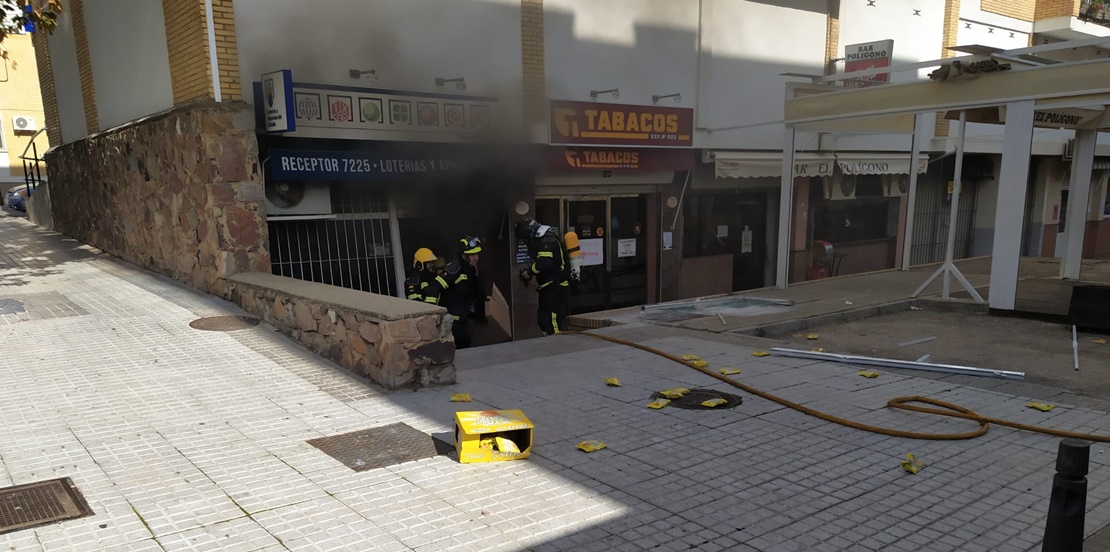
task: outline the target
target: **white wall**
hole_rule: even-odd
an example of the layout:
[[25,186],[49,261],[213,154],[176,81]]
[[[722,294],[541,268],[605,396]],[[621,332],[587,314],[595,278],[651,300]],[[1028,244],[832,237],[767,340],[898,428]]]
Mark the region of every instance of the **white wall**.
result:
[[547,95],[553,99],[591,101],[590,90],[620,88],[620,97],[613,99],[608,94],[597,98],[599,102],[651,105],[651,95],[682,94],[680,103],[670,99],[662,100],[659,105],[673,107],[692,107],[696,104],[698,0],[545,0],[545,51]]
[[[877,1],[873,7],[862,1],[841,3],[838,57],[843,57],[847,45],[887,40],[893,40],[893,66],[902,65],[937,59],[942,56],[943,36],[944,3],[927,0],[903,0],[896,2]],[[843,134],[836,137],[836,149],[842,150],[881,151],[909,151],[912,138],[908,135],[855,135]],[[923,69],[916,71],[901,71],[890,75],[890,83],[910,82],[927,79],[930,69]],[[845,64],[841,61],[837,67],[842,73]],[[933,131],[929,128],[925,137],[932,137]]]
[[[234,3],[243,99],[253,103],[252,82],[259,80],[262,73],[289,68],[295,81],[426,91],[435,91],[434,78],[466,78],[466,93],[497,95],[502,102],[519,102],[522,78],[520,0],[329,0],[325,3],[300,0],[238,0]],[[376,70],[378,79],[351,79],[348,72],[352,69]],[[447,84],[446,92],[457,92],[453,84]]]
[[63,142],[68,143],[81,138],[87,135],[83,103],[72,22],[70,12],[64,10],[54,31],[48,38],[49,49],[62,137]]
[[[776,0],[758,1],[736,0],[707,0],[703,27],[708,34],[703,40],[710,48],[702,53],[700,83],[703,88],[699,116],[699,126],[714,128],[782,120],[786,78],[781,73],[822,74],[824,65],[827,7],[825,0]],[[694,145],[708,148],[782,150],[783,125],[776,124],[746,129],[708,133],[699,131]],[[816,142],[806,145],[806,139],[799,139],[799,148],[816,150]]]
[[96,103],[99,126],[103,130],[173,107],[173,97],[162,3],[148,0],[100,0],[90,4],[84,10],[91,64],[96,92]]

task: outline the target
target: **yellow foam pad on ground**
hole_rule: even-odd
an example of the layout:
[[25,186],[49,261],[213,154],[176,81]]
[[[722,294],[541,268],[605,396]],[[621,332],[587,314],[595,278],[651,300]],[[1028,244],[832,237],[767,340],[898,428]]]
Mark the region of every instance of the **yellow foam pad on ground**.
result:
[[466,393],[460,393],[456,394],[452,394],[450,397],[450,402],[471,402],[472,399],[470,395]]
[[588,453],[603,449],[607,447],[605,443],[596,440],[592,440],[588,441],[584,441],[578,444],[576,448],[583,451]]

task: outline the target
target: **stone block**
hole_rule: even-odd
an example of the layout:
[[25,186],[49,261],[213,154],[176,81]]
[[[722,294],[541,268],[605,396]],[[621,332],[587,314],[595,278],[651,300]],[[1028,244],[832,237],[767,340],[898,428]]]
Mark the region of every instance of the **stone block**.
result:
[[443,314],[439,321],[439,336],[441,339],[452,335],[453,317],[449,314]]
[[403,319],[390,322],[381,323],[383,341],[387,343],[392,342],[406,344],[417,343],[421,341],[421,337],[417,325],[417,319]]
[[296,301],[293,308],[296,327],[309,332],[315,332],[317,329],[317,320],[313,315],[311,308],[303,301]]
[[428,341],[437,339],[441,337],[440,332],[441,317],[429,315],[420,318],[417,323],[417,327],[421,341]]
[[337,326],[327,315],[317,320],[317,331],[322,335],[328,337],[334,336],[336,334]]
[[227,207],[225,212],[227,232],[226,238],[229,245],[244,247],[257,246],[261,243],[262,229],[263,222],[256,212],[234,205]]
[[264,187],[263,183],[255,181],[249,181],[245,182],[237,182],[232,185],[234,192],[234,199],[238,202],[243,203],[262,204],[264,197]]
[[425,362],[436,365],[440,365],[452,363],[455,357],[456,350],[454,340],[439,340],[434,342],[425,343],[409,351],[410,359],[414,362]]
[[443,365],[435,365],[428,367],[427,371],[431,385],[451,385],[457,383],[457,370],[453,362],[452,363]]
[[351,313],[343,313],[341,316],[344,323],[347,328],[356,329],[360,327],[360,324],[358,318],[355,314]]
[[275,297],[273,301],[272,308],[272,313],[275,319],[281,320],[284,318],[286,307],[285,309],[285,305],[280,297]]
[[379,325],[371,322],[362,322],[358,327],[358,331],[360,336],[369,343],[376,345],[382,341],[382,333]]
[[355,331],[347,331],[347,338],[346,342],[348,345],[347,349],[355,352],[361,355],[366,355],[370,348],[366,341]]

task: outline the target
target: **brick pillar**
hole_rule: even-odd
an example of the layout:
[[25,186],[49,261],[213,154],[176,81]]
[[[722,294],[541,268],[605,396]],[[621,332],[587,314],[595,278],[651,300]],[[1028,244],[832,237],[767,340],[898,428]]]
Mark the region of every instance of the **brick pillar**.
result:
[[[955,57],[956,53],[948,49],[949,47],[956,46],[959,26],[960,0],[946,0],[943,28],[942,48],[941,57],[946,58]],[[945,137],[949,136],[949,122],[945,118],[946,112],[938,112],[936,115],[936,124],[935,137]]]
[[521,0],[521,16],[524,108],[526,120],[532,123],[541,123],[547,120],[545,72],[544,17],[543,0]]
[[242,99],[242,91],[236,39],[233,0],[213,0],[213,15],[220,87],[223,101],[237,100]]
[[839,49],[840,11],[840,0],[827,0],[827,6],[828,10],[826,28],[826,42],[825,57],[826,61],[825,72],[826,75],[831,75],[837,73],[835,62],[831,61],[839,57]]
[[37,32],[32,34],[32,42],[34,46],[39,80],[39,84],[47,130],[47,136],[50,144],[57,145],[62,143],[60,123],[58,112],[55,85],[49,51],[48,36],[45,32]]
[[100,131],[96,102],[95,88],[83,11],[83,0],[71,0],[69,11],[73,19],[74,38],[86,123],[86,132],[92,134]]
[[[208,21],[204,0],[162,0],[173,95],[175,105],[202,98],[215,99],[210,46],[208,34]],[[235,31],[233,0],[212,0],[214,35],[221,96],[222,101],[242,99]]]
[[1037,0],[1034,11],[1034,20],[1038,21],[1060,17],[1073,17],[1079,15],[1081,0]]

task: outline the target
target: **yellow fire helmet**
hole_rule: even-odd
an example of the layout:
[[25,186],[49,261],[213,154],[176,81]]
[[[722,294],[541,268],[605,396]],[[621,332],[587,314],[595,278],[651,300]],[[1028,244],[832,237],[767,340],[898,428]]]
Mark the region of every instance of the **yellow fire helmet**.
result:
[[430,263],[436,261],[437,259],[436,255],[428,248],[419,248],[415,253],[413,259],[413,268],[421,269],[425,263]]

